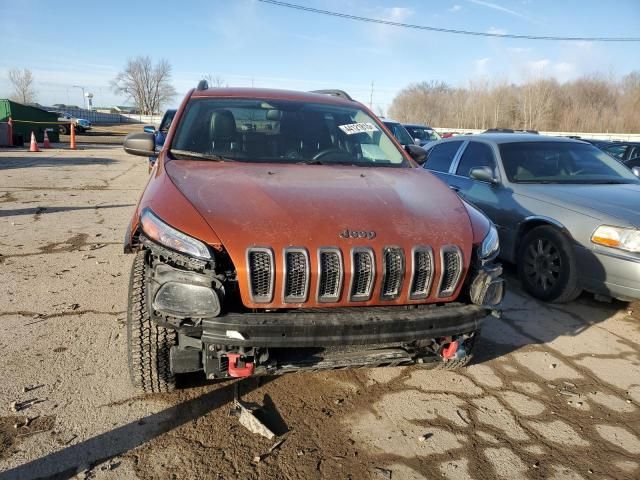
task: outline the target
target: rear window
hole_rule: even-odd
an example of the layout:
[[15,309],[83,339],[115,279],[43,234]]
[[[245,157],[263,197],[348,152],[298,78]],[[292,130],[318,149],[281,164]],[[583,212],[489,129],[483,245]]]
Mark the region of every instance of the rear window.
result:
[[428,169],[440,172],[448,172],[458,150],[463,142],[461,141],[454,141],[450,142],[447,142],[436,145],[429,151],[427,160],[425,166]]

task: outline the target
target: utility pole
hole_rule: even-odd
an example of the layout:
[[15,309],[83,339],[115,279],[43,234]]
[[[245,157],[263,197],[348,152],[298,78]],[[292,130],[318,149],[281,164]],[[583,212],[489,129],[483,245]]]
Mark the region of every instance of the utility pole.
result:
[[370,109],[372,109],[373,98],[374,86],[374,81],[371,82],[370,100],[369,105]]
[[83,106],[83,108],[87,109],[86,108],[86,104],[85,89],[83,86],[73,85],[73,88],[78,88],[82,90]]

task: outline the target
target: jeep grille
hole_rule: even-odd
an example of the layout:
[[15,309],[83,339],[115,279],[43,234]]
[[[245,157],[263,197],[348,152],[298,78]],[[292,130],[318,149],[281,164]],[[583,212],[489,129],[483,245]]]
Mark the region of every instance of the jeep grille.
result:
[[273,297],[274,271],[274,267],[273,252],[267,248],[254,248],[248,251],[248,263],[249,273],[250,291],[254,302],[261,303],[268,303],[272,301]]
[[294,302],[299,303],[306,301],[309,279],[309,261],[307,251],[302,248],[290,248],[285,250],[285,272],[284,301],[290,303]]
[[442,271],[439,291],[438,294],[439,297],[446,297],[451,295],[456,288],[462,272],[462,255],[458,247],[454,246],[447,246],[442,248],[441,253],[441,267]]
[[[411,300],[422,300],[432,297],[441,298],[450,297],[456,290],[461,280],[464,266],[462,251],[457,246],[449,245],[442,247],[439,252],[439,271],[435,266],[434,250],[430,247],[421,245],[413,248],[410,253],[397,246],[384,247],[378,255],[372,248],[360,247],[351,249],[348,257],[351,268],[345,270],[345,253],[336,247],[320,248],[315,254],[302,247],[289,247],[284,249],[277,265],[282,265],[282,282],[278,281],[278,291],[283,303],[304,303],[309,301],[311,283],[314,287],[315,302],[323,303],[338,303],[344,295],[351,302],[367,302],[376,296],[381,300],[394,300],[404,295]],[[247,252],[249,292],[254,303],[271,303],[274,298],[276,272],[273,250],[263,247],[251,247]],[[431,289],[437,275],[436,288]],[[379,273],[381,281],[375,281]]]

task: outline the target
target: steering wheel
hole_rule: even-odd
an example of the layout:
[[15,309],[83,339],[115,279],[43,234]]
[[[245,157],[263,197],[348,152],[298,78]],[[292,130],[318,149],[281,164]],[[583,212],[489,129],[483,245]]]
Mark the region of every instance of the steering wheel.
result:
[[350,160],[353,160],[353,156],[349,153],[339,149],[331,147],[333,148],[327,148],[322,150],[313,156],[311,160],[317,161],[326,156],[331,154],[340,155],[346,157]]

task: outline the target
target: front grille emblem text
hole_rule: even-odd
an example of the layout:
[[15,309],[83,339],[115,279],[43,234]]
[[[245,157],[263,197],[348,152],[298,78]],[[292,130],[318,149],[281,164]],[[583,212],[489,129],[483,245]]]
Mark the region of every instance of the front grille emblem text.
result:
[[342,238],[347,239],[351,238],[354,239],[360,238],[361,239],[365,238],[370,240],[375,239],[376,235],[375,231],[358,231],[347,229],[343,231],[338,235]]

